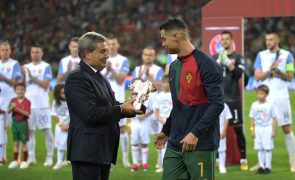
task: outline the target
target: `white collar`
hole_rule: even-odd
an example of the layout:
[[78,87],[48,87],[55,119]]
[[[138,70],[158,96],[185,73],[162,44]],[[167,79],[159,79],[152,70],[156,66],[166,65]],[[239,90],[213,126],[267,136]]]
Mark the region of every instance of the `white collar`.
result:
[[97,70],[90,65],[84,61],[86,65],[87,64],[95,73],[99,70]]

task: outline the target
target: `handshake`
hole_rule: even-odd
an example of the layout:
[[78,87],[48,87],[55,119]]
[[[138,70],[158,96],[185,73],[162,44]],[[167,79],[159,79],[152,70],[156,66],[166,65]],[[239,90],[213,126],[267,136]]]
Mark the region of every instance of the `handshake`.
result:
[[231,65],[231,62],[227,55],[227,54],[226,50],[222,50],[219,54],[217,61],[217,63],[226,65],[227,67],[230,63]]
[[156,90],[155,86],[151,82],[147,80],[144,82],[139,78],[137,78],[132,81],[129,87],[132,91],[132,93],[130,99],[121,105],[121,109],[123,114],[130,116],[138,114],[144,114],[146,109],[144,105],[143,104],[149,97],[149,93],[153,92],[157,91]]

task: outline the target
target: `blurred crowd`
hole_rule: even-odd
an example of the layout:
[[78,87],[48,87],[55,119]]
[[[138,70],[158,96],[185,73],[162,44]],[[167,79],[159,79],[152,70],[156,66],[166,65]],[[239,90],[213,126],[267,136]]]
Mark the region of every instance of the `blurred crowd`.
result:
[[[146,0],[138,1],[127,1],[116,6],[110,10],[103,10],[99,7],[103,4],[104,0],[95,1],[87,0],[75,0],[71,1],[61,0],[49,0],[45,1],[41,0],[34,1],[28,0],[15,0],[13,1],[1,1],[0,6],[3,10],[0,15],[1,20],[0,29],[1,33],[0,40],[8,40],[12,44],[13,52],[13,56],[23,64],[29,57],[29,49],[32,44],[37,42],[43,46],[45,51],[45,60],[52,62],[58,62],[67,52],[67,44],[72,36],[79,36],[88,31],[96,31],[105,34],[112,33],[119,37],[122,45],[120,51],[131,59],[131,66],[135,66],[142,48],[147,45],[153,46],[160,50],[160,44],[158,32],[159,23],[171,16],[179,16],[183,14],[182,18],[187,22],[190,27],[197,27],[190,32],[193,39],[197,39],[201,34],[201,24],[200,17],[201,11],[200,7],[205,4],[207,0],[195,1],[191,0],[184,4],[179,0],[173,0],[169,3],[163,0],[157,1],[150,1]],[[183,13],[183,9],[186,9],[186,13]]]
[[[64,0],[12,0],[10,1],[0,1],[0,33],[1,31],[0,41],[7,40],[12,44],[13,52],[13,57],[23,63],[27,62],[29,55],[29,49],[32,44],[36,42],[44,47],[45,53],[45,60],[51,62],[53,66],[53,70],[57,69],[57,65],[59,61],[64,55],[68,53],[68,43],[72,36],[79,36],[88,31],[96,31],[106,35],[110,33],[114,34],[119,38],[121,45],[121,53],[129,57],[131,69],[140,63],[139,57],[144,46],[150,45],[156,48],[160,54],[165,53],[161,47],[158,31],[159,24],[170,17],[182,17],[191,29],[191,37],[196,47],[201,47],[201,7],[210,0],[189,0],[184,3],[180,0],[169,0],[169,2],[164,0],[114,0],[112,8],[103,8],[101,7],[107,0],[74,0],[70,1]],[[264,39],[263,34],[266,29],[275,27],[279,31],[282,38],[281,44],[283,48],[288,49],[295,54],[295,17],[286,17],[282,18],[249,18],[245,20],[245,32],[247,32],[245,38],[245,54],[247,65],[250,69],[258,51],[264,48]]]

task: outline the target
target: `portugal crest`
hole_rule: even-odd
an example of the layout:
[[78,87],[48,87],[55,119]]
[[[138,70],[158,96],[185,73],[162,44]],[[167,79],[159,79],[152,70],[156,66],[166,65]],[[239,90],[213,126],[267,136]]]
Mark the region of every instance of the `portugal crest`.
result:
[[191,72],[187,72],[186,75],[186,81],[189,85],[191,83],[192,77],[192,73]]

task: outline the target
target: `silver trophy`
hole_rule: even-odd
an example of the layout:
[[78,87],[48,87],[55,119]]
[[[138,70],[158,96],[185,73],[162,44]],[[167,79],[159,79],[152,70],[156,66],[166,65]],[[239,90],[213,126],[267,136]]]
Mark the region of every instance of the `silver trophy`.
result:
[[133,104],[134,108],[138,110],[142,109],[143,105],[143,104],[148,98],[149,93],[152,92],[156,91],[156,89],[154,85],[148,80],[147,80],[143,82],[139,77],[138,79],[134,79],[129,86],[129,90],[130,88],[132,91],[132,98],[135,98],[135,100]]

